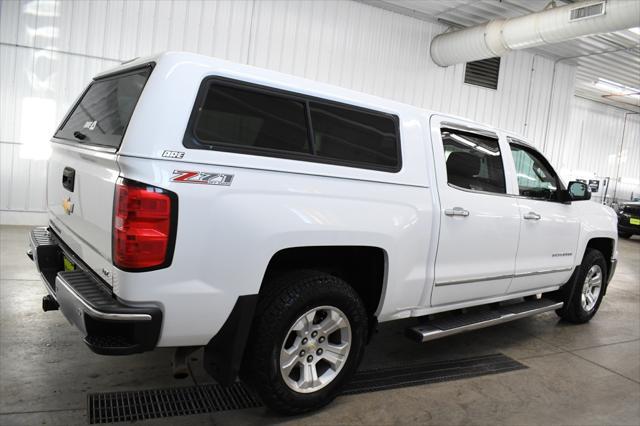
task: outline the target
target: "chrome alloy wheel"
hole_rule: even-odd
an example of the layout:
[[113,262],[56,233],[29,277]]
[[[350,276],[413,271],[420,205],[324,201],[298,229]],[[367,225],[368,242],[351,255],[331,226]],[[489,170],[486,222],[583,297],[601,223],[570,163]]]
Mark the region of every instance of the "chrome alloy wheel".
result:
[[280,371],[285,382],[290,389],[300,393],[312,393],[324,388],[336,378],[344,366],[350,351],[352,335],[351,326],[347,317],[340,309],[330,306],[321,306],[312,309],[300,316],[287,333],[280,352]]
[[582,308],[587,312],[593,310],[598,300],[602,287],[602,280],[603,276],[601,267],[598,265],[593,265],[589,270],[586,275],[582,290],[581,299]]

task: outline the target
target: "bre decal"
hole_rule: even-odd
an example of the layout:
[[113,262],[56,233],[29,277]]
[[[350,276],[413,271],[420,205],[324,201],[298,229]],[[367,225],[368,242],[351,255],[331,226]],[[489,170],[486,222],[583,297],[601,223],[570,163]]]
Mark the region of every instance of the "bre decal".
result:
[[233,180],[234,175],[215,173],[192,171],[188,171],[174,170],[171,181],[176,182],[200,184],[230,186]]
[[180,151],[176,151],[164,150],[162,154],[162,157],[167,158],[172,158],[181,159],[183,158],[185,153]]

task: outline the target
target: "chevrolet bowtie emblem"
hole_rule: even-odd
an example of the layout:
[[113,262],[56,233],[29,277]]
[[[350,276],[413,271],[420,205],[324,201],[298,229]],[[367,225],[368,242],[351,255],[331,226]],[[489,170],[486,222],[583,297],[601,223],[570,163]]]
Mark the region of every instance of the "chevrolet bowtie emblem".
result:
[[64,199],[62,203],[63,208],[66,214],[69,215],[74,212],[73,211],[74,207],[74,203],[71,202],[70,197]]

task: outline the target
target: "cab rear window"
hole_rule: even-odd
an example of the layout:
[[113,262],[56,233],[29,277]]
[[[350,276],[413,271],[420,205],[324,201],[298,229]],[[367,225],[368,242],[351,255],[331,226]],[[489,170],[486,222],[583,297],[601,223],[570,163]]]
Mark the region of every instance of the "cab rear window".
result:
[[55,135],[56,137],[74,141],[78,143],[104,146],[108,147],[119,148],[125,132],[139,98],[151,72],[151,67],[147,66],[141,69],[108,77],[98,79],[92,82]]

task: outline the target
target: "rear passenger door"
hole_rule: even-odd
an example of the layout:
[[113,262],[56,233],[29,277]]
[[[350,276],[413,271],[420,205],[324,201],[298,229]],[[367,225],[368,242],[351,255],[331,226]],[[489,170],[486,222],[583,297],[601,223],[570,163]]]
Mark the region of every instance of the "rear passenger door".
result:
[[441,211],[439,240],[435,266],[435,282],[432,293],[432,306],[458,303],[504,295],[511,282],[513,275],[520,223],[520,218],[516,198],[507,195],[507,180],[505,176],[504,155],[509,155],[508,149],[493,130],[435,117],[432,120],[432,138]]

